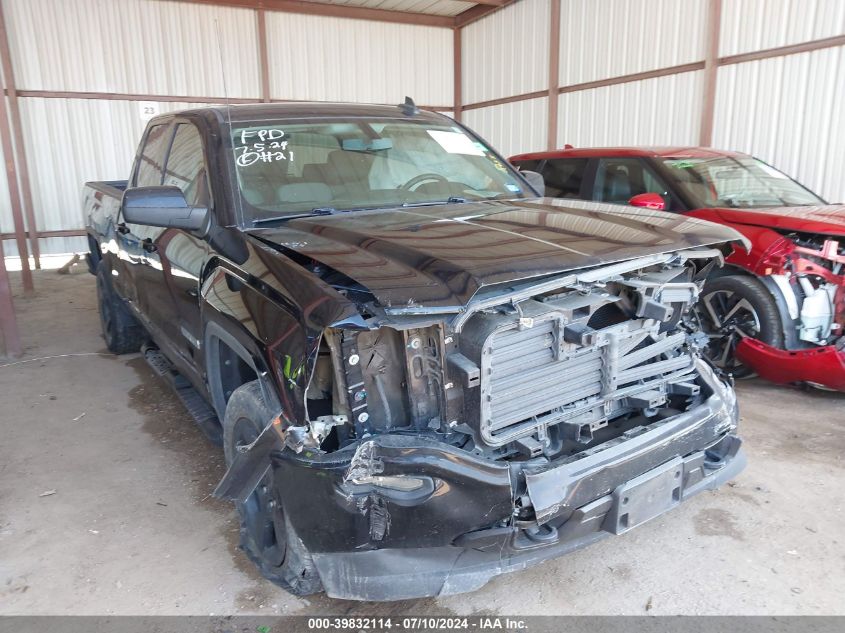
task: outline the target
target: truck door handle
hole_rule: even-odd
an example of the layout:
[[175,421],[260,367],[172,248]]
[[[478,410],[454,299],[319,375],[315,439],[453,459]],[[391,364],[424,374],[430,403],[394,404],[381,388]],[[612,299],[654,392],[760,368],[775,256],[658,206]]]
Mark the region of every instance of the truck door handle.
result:
[[126,234],[130,232],[130,230],[126,227],[125,223],[122,222],[116,225],[116,231],[121,234]]

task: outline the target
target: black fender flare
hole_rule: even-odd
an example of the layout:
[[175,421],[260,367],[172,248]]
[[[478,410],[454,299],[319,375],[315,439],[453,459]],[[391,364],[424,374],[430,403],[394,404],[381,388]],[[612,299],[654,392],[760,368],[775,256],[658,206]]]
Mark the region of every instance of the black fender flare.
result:
[[205,321],[203,345],[205,352],[206,379],[214,408],[221,420],[225,414],[225,396],[223,392],[219,348],[221,343],[225,345],[243,361],[255,374],[260,382],[262,394],[269,406],[275,410],[281,407],[275,383],[266,362],[262,344],[254,338],[234,319],[206,305],[204,311],[209,317]]

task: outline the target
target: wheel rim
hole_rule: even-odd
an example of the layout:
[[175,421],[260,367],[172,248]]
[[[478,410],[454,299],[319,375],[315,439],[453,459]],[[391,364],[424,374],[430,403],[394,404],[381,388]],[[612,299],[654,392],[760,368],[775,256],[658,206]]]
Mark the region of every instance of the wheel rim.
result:
[[[257,554],[267,563],[273,566],[280,566],[284,560],[286,539],[284,519],[278,501],[275,497],[272,484],[272,476],[269,472],[259,483],[254,491],[244,503],[239,505],[245,527],[252,542],[258,550]],[[236,422],[233,434],[235,454],[256,440],[260,432],[251,420],[243,418]]]
[[716,290],[703,295],[697,310],[702,331],[708,336],[707,355],[716,366],[726,371],[735,371],[746,368],[736,357],[735,352],[737,346],[743,338],[759,338],[761,331],[760,318],[753,305],[745,298],[730,290]]
[[106,296],[106,290],[101,279],[98,278],[98,283],[100,315],[103,332],[107,342],[111,341],[113,332],[114,316],[111,306]]

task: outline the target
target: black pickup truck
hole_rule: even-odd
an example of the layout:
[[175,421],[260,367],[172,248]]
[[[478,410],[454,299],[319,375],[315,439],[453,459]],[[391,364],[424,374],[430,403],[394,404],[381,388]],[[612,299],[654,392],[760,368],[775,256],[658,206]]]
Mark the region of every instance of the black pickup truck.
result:
[[420,111],[409,101],[397,107],[342,104],[271,104],[203,108],[155,117],[144,133],[128,182],[88,182],[84,202],[104,337],[113,353],[143,352],[175,386],[209,438],[223,445],[228,470],[216,493],[237,501],[242,548],[268,578],[299,596],[324,590],[332,597],[381,601],[475,590],[496,574],[521,569],[610,535],[623,533],[736,475],[744,465],[733,389],[702,360],[703,337],[691,315],[703,278],[738,234],[728,228],[682,216],[582,201],[544,199],[533,174],[519,174],[478,136],[446,116]]

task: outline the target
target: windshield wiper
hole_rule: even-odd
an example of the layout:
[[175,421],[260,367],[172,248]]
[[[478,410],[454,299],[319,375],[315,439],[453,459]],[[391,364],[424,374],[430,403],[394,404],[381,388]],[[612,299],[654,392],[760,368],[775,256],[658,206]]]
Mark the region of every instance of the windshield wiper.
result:
[[460,204],[468,202],[465,198],[453,196],[445,200],[436,200],[417,202],[412,203],[408,202],[402,203],[401,207],[405,208],[412,207],[419,207],[435,205],[456,204]]
[[317,207],[306,213],[292,214],[283,216],[279,216],[267,218],[257,218],[253,219],[253,224],[257,226],[263,224],[284,221],[294,219],[335,214],[339,211],[332,207]]

